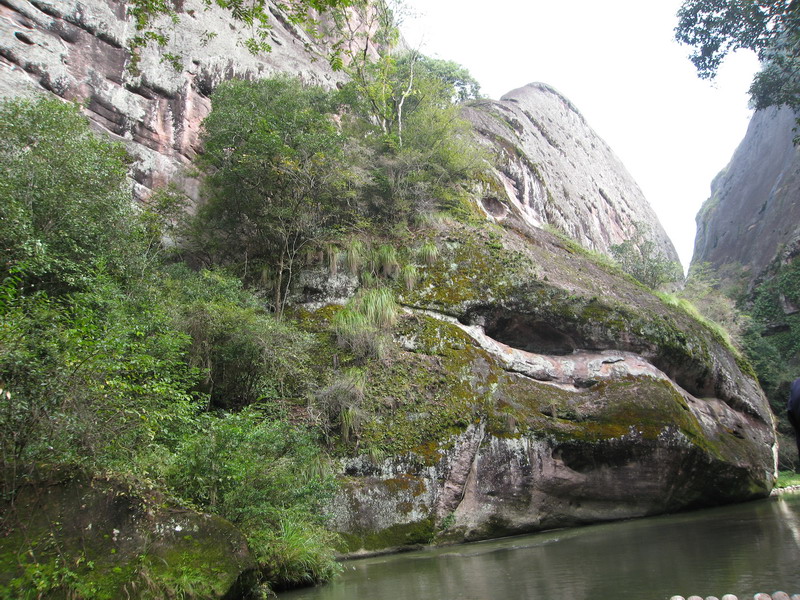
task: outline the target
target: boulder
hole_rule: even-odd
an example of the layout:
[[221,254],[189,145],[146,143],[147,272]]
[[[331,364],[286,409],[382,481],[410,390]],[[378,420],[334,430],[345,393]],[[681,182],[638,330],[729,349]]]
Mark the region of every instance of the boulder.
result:
[[47,598],[71,598],[75,597],[114,598],[190,597],[208,599],[239,598],[257,583],[257,569],[244,537],[232,524],[218,516],[203,514],[168,502],[157,494],[136,489],[125,483],[111,479],[71,475],[24,485],[10,504],[3,507],[0,586],[17,593],[36,588],[45,593]]

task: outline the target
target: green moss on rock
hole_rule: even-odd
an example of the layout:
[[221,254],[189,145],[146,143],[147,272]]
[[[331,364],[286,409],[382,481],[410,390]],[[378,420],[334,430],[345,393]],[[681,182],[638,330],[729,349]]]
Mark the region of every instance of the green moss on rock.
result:
[[9,528],[0,553],[0,598],[75,598],[109,599],[128,598],[152,599],[169,597],[220,598],[232,593],[240,593],[255,584],[255,564],[250,556],[244,536],[224,519],[168,505],[156,496],[148,497],[119,482],[75,476],[57,481],[49,481],[22,487],[12,507],[6,507],[9,517],[3,524]]
[[374,552],[389,549],[405,549],[427,545],[433,542],[436,534],[435,521],[433,517],[408,523],[396,524],[378,531],[357,531],[341,534],[344,541],[343,552],[354,553],[361,551]]

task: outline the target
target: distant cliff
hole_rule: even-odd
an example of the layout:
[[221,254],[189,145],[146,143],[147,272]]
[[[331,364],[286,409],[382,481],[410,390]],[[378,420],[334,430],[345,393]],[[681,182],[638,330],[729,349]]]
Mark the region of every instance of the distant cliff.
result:
[[742,274],[745,283],[752,284],[778,255],[800,247],[800,148],[793,146],[795,116],[790,109],[774,107],[754,113],[745,136],[728,165],[714,180],[711,187],[711,196],[705,203],[697,216],[697,234],[692,263],[709,262],[717,271],[726,267],[729,274]]
[[[540,83],[533,83],[505,94],[500,101],[483,101],[466,112],[482,139],[498,156],[498,174],[503,190],[496,197],[488,193],[484,200],[484,207],[491,216],[501,219],[509,212],[514,212],[534,225],[548,224],[565,233],[589,249],[608,253],[610,246],[631,238],[637,224],[645,225],[663,257],[673,261],[679,261],[676,251],[638,185],[603,139],[598,136],[571,102],[550,86]],[[504,209],[497,203],[498,199],[507,205]]]
[[709,263],[723,290],[734,295],[739,305],[751,318],[751,325],[744,335],[744,346],[757,370],[759,380],[777,417],[780,446],[780,466],[785,469],[797,468],[792,429],[785,418],[785,405],[790,383],[797,376],[800,365],[800,273],[800,147],[793,145],[797,117],[790,109],[773,107],[754,114],[745,136],[728,165],[712,182],[711,195],[697,216],[697,234],[692,264]]

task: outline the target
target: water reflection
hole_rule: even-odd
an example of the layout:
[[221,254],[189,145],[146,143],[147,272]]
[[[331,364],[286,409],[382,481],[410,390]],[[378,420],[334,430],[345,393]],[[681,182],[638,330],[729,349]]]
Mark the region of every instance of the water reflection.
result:
[[671,516],[587,527],[429,551],[347,562],[343,576],[328,586],[280,594],[281,600],[427,600],[561,600],[655,600],[676,594],[705,596],[732,593],[746,599],[758,591],[774,592],[779,589],[792,593],[800,591],[800,494],[729,507]]

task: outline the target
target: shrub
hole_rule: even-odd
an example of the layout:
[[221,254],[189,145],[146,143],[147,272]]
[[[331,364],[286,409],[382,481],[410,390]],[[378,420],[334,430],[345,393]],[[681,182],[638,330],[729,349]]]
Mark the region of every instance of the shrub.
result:
[[209,395],[211,407],[237,409],[260,401],[304,398],[310,381],[308,352],[312,342],[310,335],[299,331],[290,321],[280,319],[264,310],[257,299],[243,287],[239,280],[223,273],[205,270],[195,273],[180,267],[173,267],[162,283],[168,290],[174,313],[175,325],[191,337],[189,357],[192,365],[205,370],[206,376],[199,389]]
[[175,494],[203,509],[212,511],[230,520],[244,531],[265,576],[279,586],[324,581],[339,571],[332,551],[337,537],[325,530],[321,507],[335,490],[335,480],[329,469],[320,469],[321,457],[319,447],[309,433],[286,422],[265,420],[256,410],[248,409],[236,414],[209,415],[201,427],[179,447],[166,473],[167,481]]
[[627,273],[646,286],[652,289],[657,289],[665,284],[676,282],[683,279],[683,273],[680,264],[669,260],[658,250],[647,226],[637,222],[635,235],[622,243],[611,246],[611,255],[623,271]]
[[0,242],[4,254],[0,276],[16,268],[27,284],[50,293],[67,293],[90,285],[95,269],[102,269],[119,276],[137,273],[135,262],[140,258],[138,222],[133,213],[130,190],[126,177],[128,157],[122,145],[110,142],[93,133],[77,107],[57,100],[17,100],[4,102],[0,108]]

